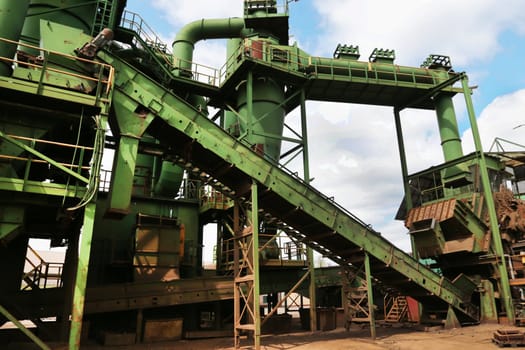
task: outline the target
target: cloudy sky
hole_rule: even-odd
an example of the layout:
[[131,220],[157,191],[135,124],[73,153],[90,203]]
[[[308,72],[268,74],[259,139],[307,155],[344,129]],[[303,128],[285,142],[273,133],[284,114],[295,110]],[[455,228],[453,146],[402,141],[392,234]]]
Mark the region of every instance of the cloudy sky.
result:
[[[359,45],[362,60],[367,60],[374,48],[395,49],[397,65],[419,66],[429,54],[450,55],[454,70],[468,72],[471,86],[476,86],[473,99],[484,149],[488,150],[495,136],[524,144],[525,128],[515,128],[525,122],[525,0],[442,0],[438,2],[429,0],[359,0],[301,0],[290,3],[290,43],[297,42],[299,47],[315,56],[331,57],[338,43]],[[392,112],[391,108],[312,102],[307,103],[311,176],[316,179],[311,184],[371,225],[404,251],[410,249],[409,239],[402,224],[393,219],[403,194],[401,174]],[[199,18],[242,17],[243,0],[128,0],[128,10],[139,13],[152,28],[169,44],[182,26]],[[443,162],[435,113],[408,109],[401,115],[407,152],[409,170],[413,172]],[[224,62],[225,42],[221,40],[208,40],[198,43],[194,57],[195,62],[219,68]],[[462,95],[454,99],[462,135],[464,154],[473,151],[473,143]]]

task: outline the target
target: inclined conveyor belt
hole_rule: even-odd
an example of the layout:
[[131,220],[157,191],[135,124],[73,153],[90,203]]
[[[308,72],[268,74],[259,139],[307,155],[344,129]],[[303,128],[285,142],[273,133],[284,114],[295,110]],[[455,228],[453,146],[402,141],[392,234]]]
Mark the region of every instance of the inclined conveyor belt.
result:
[[120,104],[128,106],[130,118],[141,118],[133,112],[139,107],[148,109],[155,117],[147,131],[161,142],[175,160],[196,174],[207,174],[204,178],[235,198],[249,199],[252,179],[258,183],[258,203],[266,217],[276,220],[287,233],[344,266],[357,269],[362,265],[365,252],[370,256],[373,279],[384,288],[390,288],[402,294],[414,297],[431,310],[446,310],[451,304],[461,322],[478,322],[478,308],[470,302],[475,285],[462,275],[451,281],[435,273],[393,245],[363,222],[297,177],[258,155],[246,145],[233,137],[183,100],[120,59],[104,51],[98,55],[116,68],[114,99],[127,102]]

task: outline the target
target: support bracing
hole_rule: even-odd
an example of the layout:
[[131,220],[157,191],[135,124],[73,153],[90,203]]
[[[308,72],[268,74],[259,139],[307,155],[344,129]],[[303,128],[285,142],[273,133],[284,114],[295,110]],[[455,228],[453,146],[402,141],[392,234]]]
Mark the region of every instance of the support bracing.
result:
[[471,90],[468,84],[468,77],[463,73],[461,81],[464,96],[466,104],[476,151],[478,155],[479,166],[483,191],[490,221],[490,230],[492,235],[493,245],[495,252],[499,258],[496,263],[499,274],[501,292],[502,304],[506,312],[509,324],[514,324],[515,318],[514,310],[507,268],[505,262],[506,260],[501,237],[499,227],[492,190],[488,173],[486,159],[483,151],[471,95]]
[[82,327],[87,279],[89,260],[90,256],[96,205],[93,201],[85,206],[84,219],[81,235],[81,242],[76,277],[71,318],[71,327],[69,341],[69,349],[80,349],[80,340]]
[[235,235],[234,266],[234,348],[241,348],[241,335],[247,333],[253,340],[255,349],[260,349],[261,321],[260,317],[259,266],[258,215],[258,209],[257,202],[258,198],[257,184],[254,180],[251,187],[251,209],[248,203],[235,202],[234,211],[234,231]]

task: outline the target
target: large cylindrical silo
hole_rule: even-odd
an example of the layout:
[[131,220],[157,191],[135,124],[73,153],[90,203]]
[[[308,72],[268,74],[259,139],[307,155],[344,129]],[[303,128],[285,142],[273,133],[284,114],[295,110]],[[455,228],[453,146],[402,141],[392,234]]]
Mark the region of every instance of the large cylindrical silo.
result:
[[[47,20],[83,30],[87,34],[91,34],[93,24],[97,7],[97,2],[89,0],[31,0],[29,6],[23,28],[21,37],[22,41],[28,44],[39,46],[40,36],[40,19]],[[37,50],[28,50],[22,47],[22,50],[32,54],[38,55]]]
[[244,116],[247,124],[240,122],[240,130],[243,134],[248,128],[249,132],[247,139],[249,143],[253,145],[257,152],[261,153],[271,160],[278,161],[280,156],[281,140],[283,129],[285,113],[283,102],[285,98],[283,88],[274,79],[267,77],[255,77],[252,86],[252,116],[249,115],[248,107],[247,86],[243,83],[239,88],[239,93],[237,99],[237,108],[239,115]]

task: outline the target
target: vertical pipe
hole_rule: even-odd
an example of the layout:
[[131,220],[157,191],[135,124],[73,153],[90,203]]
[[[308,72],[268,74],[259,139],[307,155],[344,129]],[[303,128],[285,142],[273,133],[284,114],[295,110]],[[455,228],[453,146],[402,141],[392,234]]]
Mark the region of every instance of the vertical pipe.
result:
[[251,211],[252,231],[253,231],[252,235],[253,243],[252,241],[253,263],[253,297],[254,301],[253,310],[255,319],[254,322],[254,336],[255,348],[256,350],[260,349],[261,326],[260,307],[260,290],[259,286],[260,282],[259,264],[259,235],[258,204],[258,189],[256,180],[252,180],[251,193],[251,200],[252,206]]
[[[405,203],[407,214],[413,207],[411,190],[408,178],[408,171],[407,166],[406,153],[405,149],[399,109],[394,108],[394,114],[398,146],[401,166],[403,183],[404,189]],[[418,259],[417,249],[416,248],[414,239],[412,235],[410,235],[412,254],[415,259]]]
[[370,322],[370,326],[371,338],[374,339],[376,338],[376,330],[374,310],[373,288],[371,276],[370,258],[368,253],[365,253],[365,270],[367,285],[368,307]]
[[82,320],[84,311],[85,295],[91,247],[96,208],[96,202],[91,202],[86,205],[84,214],[84,218],[81,237],[81,244],[79,253],[75,287],[73,299],[73,304],[71,318],[71,326],[69,342],[69,350],[76,350],[80,348],[80,342],[82,326]]
[[[308,246],[307,251],[308,266],[310,277],[309,289],[310,303],[310,329],[313,333],[316,329],[317,322],[316,303],[315,269],[313,249]],[[302,89],[300,97],[301,109],[302,147],[303,145],[303,173],[304,181],[308,184],[310,183],[309,160],[306,112],[306,98],[304,89]]]
[[449,161],[454,160],[463,156],[463,154],[457,121],[452,98],[450,95],[441,93],[437,97],[435,101],[435,105],[441,141],[442,149],[445,161]]
[[250,69],[247,76],[246,91],[246,130],[248,134],[249,138],[253,132],[252,128],[254,119],[253,112],[253,73]]
[[501,295],[509,323],[514,324],[515,318],[508,275],[505,262],[505,254],[502,243],[495,206],[486,163],[485,156],[483,151],[475,114],[473,104],[471,97],[471,90],[468,85],[468,77],[464,74],[461,81],[474,141],[475,149],[479,157],[479,164],[481,180],[490,222],[490,227],[492,235],[493,247],[499,258],[496,262],[500,277]]

